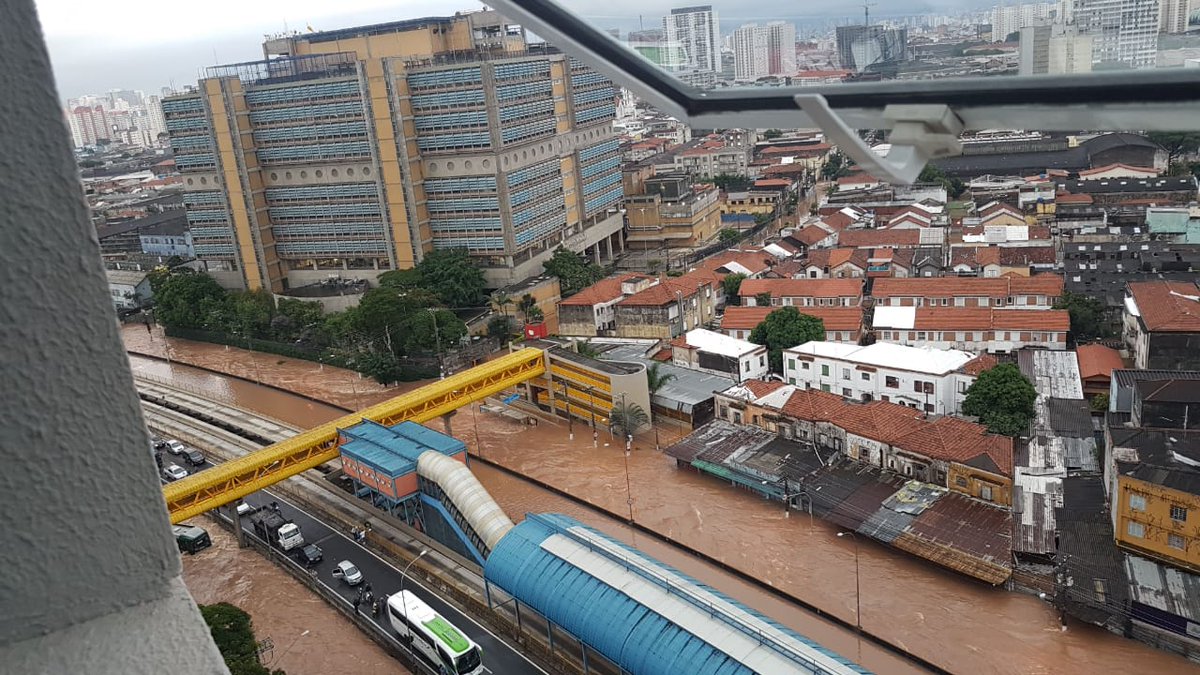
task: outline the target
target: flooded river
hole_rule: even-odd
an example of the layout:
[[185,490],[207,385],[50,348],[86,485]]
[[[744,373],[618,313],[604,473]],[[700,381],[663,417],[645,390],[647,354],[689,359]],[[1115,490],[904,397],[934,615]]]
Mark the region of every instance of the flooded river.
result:
[[[799,513],[785,514],[782,507],[708,477],[677,469],[673,460],[655,451],[653,435],[640,437],[629,459],[603,430],[594,448],[590,429],[576,423],[572,442],[565,424],[544,423],[531,428],[473,410],[462,410],[452,419],[454,433],[483,457],[626,518],[631,509],[636,522],[762,582],[863,628],[948,670],[964,673],[1200,673],[1190,662],[1098,629],[1072,623],[1069,631],[1061,633],[1056,610],[1034,597],[990,587],[865,540],[838,538],[834,527]],[[504,509],[518,521],[528,511],[565,513],[635,546],[879,673],[912,672],[916,669],[880,647],[706,561],[627,527],[624,523],[477,462],[476,474]],[[243,381],[234,381],[190,368],[133,357],[134,368],[224,397],[237,405],[302,427],[338,416],[336,409]],[[326,396],[313,376],[314,364],[270,357],[281,378],[277,385],[345,405],[344,396]],[[220,370],[245,368],[246,352],[204,345],[199,348],[212,368],[216,349],[228,362]],[[193,343],[172,344],[175,358],[186,358]],[[357,376],[325,367],[343,381]],[[380,398],[396,394],[380,390],[371,394]],[[856,569],[861,595],[855,596]]]

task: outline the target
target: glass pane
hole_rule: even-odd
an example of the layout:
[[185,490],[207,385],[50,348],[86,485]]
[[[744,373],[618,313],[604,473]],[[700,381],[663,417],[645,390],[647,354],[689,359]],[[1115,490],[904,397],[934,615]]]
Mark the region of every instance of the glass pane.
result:
[[887,3],[754,4],[726,1],[690,6],[664,1],[641,2],[634,6],[577,0],[563,0],[560,4],[659,68],[685,83],[703,89],[830,85],[840,83],[1082,74],[1160,68],[1200,67],[1200,35],[1185,35],[1188,29],[1200,27],[1200,7],[1191,12],[1189,0],[1060,0],[1056,2],[987,4],[961,1],[923,9]]

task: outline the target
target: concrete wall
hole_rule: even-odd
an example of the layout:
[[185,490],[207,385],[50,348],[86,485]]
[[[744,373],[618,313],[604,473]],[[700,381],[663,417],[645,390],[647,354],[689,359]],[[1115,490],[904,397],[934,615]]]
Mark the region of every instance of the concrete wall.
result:
[[0,566],[0,671],[21,673],[227,673],[194,603],[181,583],[179,556],[173,543],[155,467],[146,450],[148,440],[108,292],[94,229],[90,224],[48,58],[32,0],[17,0],[0,5],[0,85],[7,94],[0,101],[0,175],[7,195],[0,203],[0,302],[9,316],[19,311],[22,320],[0,320],[0,368],[7,384],[0,419],[6,441],[0,445],[0,512],[4,513]]

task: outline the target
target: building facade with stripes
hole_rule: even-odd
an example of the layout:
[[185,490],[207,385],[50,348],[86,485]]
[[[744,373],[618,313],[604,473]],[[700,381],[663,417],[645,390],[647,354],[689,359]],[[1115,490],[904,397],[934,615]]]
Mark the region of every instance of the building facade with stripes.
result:
[[194,91],[164,99],[163,113],[186,192],[185,203],[198,257],[206,261],[212,274],[227,287],[282,291],[335,276],[372,279],[389,270],[411,268],[433,249],[465,249],[477,260],[490,285],[504,286],[541,273],[543,263],[559,245],[597,258],[612,255],[622,244],[620,156],[613,129],[615,90],[609,80],[551,48],[526,45],[524,33],[491,11],[273,38],[264,43],[266,61],[211,67]]

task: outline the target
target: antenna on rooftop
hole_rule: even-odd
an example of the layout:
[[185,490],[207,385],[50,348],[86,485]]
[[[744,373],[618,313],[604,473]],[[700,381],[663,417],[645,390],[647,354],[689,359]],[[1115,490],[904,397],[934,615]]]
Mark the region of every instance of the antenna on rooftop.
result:
[[878,3],[871,3],[863,2],[862,6],[864,10],[864,26],[870,26],[869,13],[870,7],[877,6]]

